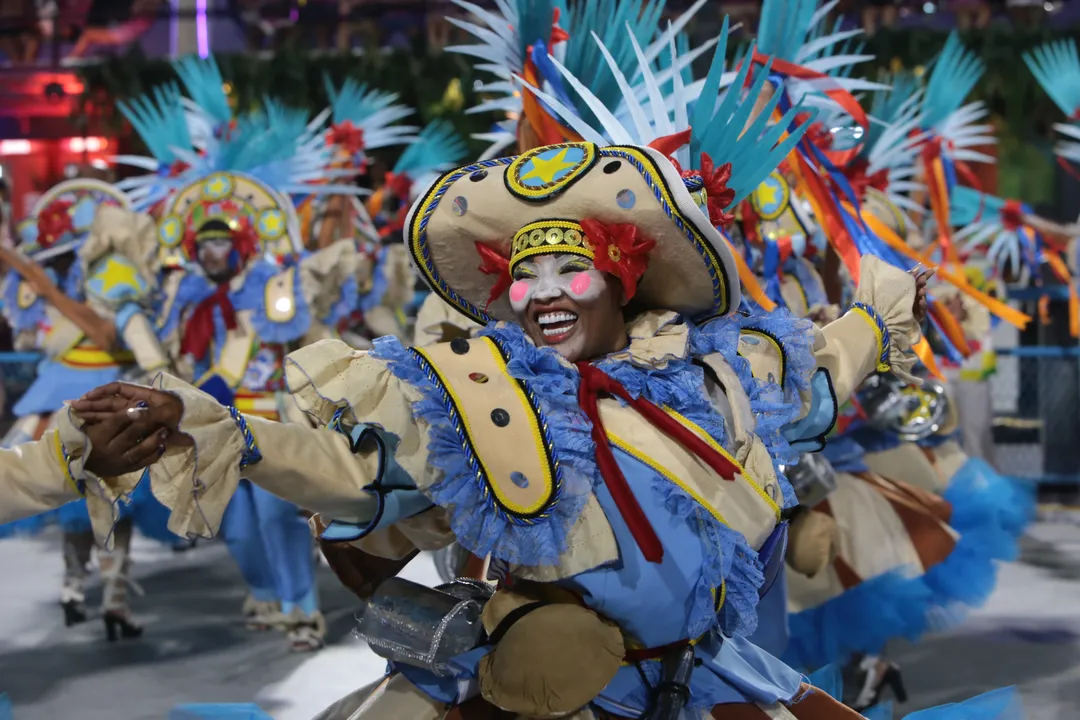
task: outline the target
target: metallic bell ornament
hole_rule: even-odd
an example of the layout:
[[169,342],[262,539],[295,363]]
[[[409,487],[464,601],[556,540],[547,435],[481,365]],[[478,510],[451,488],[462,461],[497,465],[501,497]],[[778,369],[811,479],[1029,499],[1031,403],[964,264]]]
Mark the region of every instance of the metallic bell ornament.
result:
[[881,430],[895,432],[903,442],[913,442],[924,439],[938,432],[946,423],[949,413],[949,400],[945,387],[934,380],[924,379],[919,386],[911,386],[890,374],[880,374],[869,377],[859,394],[862,407],[871,425]]
[[467,562],[470,556],[469,552],[457,543],[453,543],[449,546],[436,550],[433,554],[437,572],[441,580],[446,583],[450,583],[462,577]]
[[798,499],[800,505],[810,508],[814,507],[827,497],[837,486],[835,471],[828,459],[820,453],[802,453],[797,464],[781,468],[785,475],[791,484]]

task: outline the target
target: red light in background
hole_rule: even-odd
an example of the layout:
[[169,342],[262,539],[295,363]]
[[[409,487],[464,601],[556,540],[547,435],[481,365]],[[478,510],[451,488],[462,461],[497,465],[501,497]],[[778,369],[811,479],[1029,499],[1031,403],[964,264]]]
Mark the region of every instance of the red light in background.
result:
[[109,144],[107,138],[97,137],[75,137],[67,139],[67,147],[69,151],[75,153],[92,152],[99,152],[107,149]]
[[10,139],[8,140],[0,140],[0,156],[8,156],[29,155],[32,151],[33,146],[31,140],[21,139]]

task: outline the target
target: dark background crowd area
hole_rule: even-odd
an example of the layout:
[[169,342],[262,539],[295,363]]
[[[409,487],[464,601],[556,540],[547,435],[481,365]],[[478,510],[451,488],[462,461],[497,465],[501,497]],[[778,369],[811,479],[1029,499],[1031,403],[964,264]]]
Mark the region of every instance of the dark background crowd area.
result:
[[[372,46],[414,46],[421,43],[436,51],[462,38],[459,32],[445,18],[467,15],[449,0],[181,0],[172,4],[167,0],[1,0],[0,5],[0,61],[10,65],[35,64],[81,59],[127,47],[155,22],[198,13],[239,25],[249,52],[281,50],[284,45],[320,52],[354,52]],[[1069,20],[1069,0],[842,0],[836,10],[854,24],[860,24],[871,34],[881,29],[926,26],[978,29],[997,22],[1028,28]],[[746,33],[755,25],[761,3],[754,0],[712,0],[699,16],[698,25],[711,26],[726,14],[742,24]],[[691,5],[691,0],[668,0],[668,13],[675,16]],[[480,6],[493,6],[492,0],[476,0]]]

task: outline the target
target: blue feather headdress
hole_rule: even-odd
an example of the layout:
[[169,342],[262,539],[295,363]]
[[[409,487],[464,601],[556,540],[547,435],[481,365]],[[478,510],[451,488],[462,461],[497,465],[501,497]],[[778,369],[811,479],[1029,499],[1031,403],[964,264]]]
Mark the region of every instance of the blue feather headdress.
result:
[[995,158],[974,149],[997,143],[992,126],[983,122],[989,113],[982,100],[965,104],[966,99],[985,72],[985,64],[964,46],[955,31],[949,37],[943,49],[933,62],[924,93],[922,127],[944,142],[944,150],[953,161],[993,163]]
[[[638,68],[646,97],[641,99],[618,63],[597,35],[593,39],[622,93],[619,105],[625,109],[626,123],[618,117],[567,68],[554,59],[550,58],[567,84],[576,94],[577,102],[571,105],[539,89],[526,85],[525,89],[546,102],[564,123],[586,141],[604,145],[614,144],[647,145],[690,128],[688,142],[673,150],[672,156],[684,170],[702,170],[702,155],[706,154],[719,164],[731,162],[732,172],[726,184],[735,194],[727,204],[734,205],[743,199],[772,172],[801,139],[810,122],[806,120],[795,128],[795,117],[804,109],[796,104],[775,125],[769,121],[782,95],[776,92],[752,119],[755,103],[745,101],[741,93],[751,67],[745,62],[727,90],[722,90],[726,73],[725,60],[729,26],[726,19],[718,39],[708,76],[692,86],[684,85],[681,72],[673,75],[671,95],[664,97],[650,61],[629,28],[627,34],[638,61]],[[758,74],[746,97],[757,98],[767,79],[767,72]],[[701,179],[689,174],[686,182],[692,191],[702,191]],[[668,34],[672,66],[678,66],[677,51],[672,34]],[[593,122],[577,111],[579,103],[589,108]]]
[[[488,11],[466,0],[452,0],[474,16],[475,22],[450,18],[451,22],[473,35],[478,43],[447,48],[478,60],[477,69],[493,74],[496,79],[480,87],[481,92],[495,96],[472,108],[468,112],[500,111],[513,119],[476,138],[493,143],[483,158],[494,157],[515,141],[517,123],[538,121],[528,116],[516,79],[528,77],[530,84],[575,108],[576,114],[597,122],[590,108],[566,88],[555,62],[571,72],[597,99],[619,117],[626,115],[621,103],[625,95],[592,37],[597,36],[614,62],[632,82],[637,100],[645,97],[647,91],[636,74],[637,60],[636,43],[660,86],[670,85],[674,74],[685,74],[693,60],[713,45],[712,41],[680,55],[674,65],[654,66],[671,37],[677,37],[707,0],[698,0],[664,32],[658,28],[667,0],[583,0],[569,5],[565,0],[495,0],[496,12]],[[555,117],[548,106],[539,109],[548,117]]]
[[1054,124],[1054,129],[1064,137],[1055,145],[1055,154],[1066,160],[1080,163],[1080,60],[1075,41],[1062,40],[1043,45],[1024,55],[1024,60],[1039,84],[1068,118],[1069,122]]
[[416,139],[408,145],[391,171],[396,175],[407,175],[417,188],[423,187],[434,180],[434,176],[458,166],[466,159],[468,152],[465,142],[457,133],[449,121],[442,119],[433,122],[424,128]]
[[[399,94],[372,89],[349,77],[339,89],[335,87],[329,77],[324,77],[324,84],[330,103],[331,120],[335,129],[348,125],[362,133],[360,151],[407,144],[416,139],[417,126],[398,124],[414,113],[413,109],[398,102]],[[341,148],[350,153],[353,148]]]

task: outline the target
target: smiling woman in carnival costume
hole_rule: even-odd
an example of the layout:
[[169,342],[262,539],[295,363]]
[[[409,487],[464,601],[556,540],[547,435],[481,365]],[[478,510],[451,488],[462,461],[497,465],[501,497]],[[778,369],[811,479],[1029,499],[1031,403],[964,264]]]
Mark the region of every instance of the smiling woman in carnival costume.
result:
[[[127,196],[110,185],[89,178],[65,181],[45,193],[23,226],[20,251],[2,251],[13,269],[8,275],[4,292],[5,313],[14,330],[19,348],[40,350],[45,358],[38,364],[35,382],[13,407],[17,422],[2,443],[8,447],[39,438],[66,403],[105,381],[127,378],[146,380],[169,366],[168,357],[157,340],[152,323],[156,284],[156,245],[152,218],[132,212]],[[109,639],[138,637],[143,631],[132,616],[127,597],[133,519],[142,532],[171,545],[179,540],[165,530],[162,508],[144,491],[123,509],[123,521],[116,530],[117,545],[112,552],[98,552],[104,582],[103,615]],[[64,529],[64,582],[61,599],[67,626],[86,621],[84,586],[95,542],[84,502],[72,502],[56,511],[1,527],[0,536],[34,532],[55,521]]]

